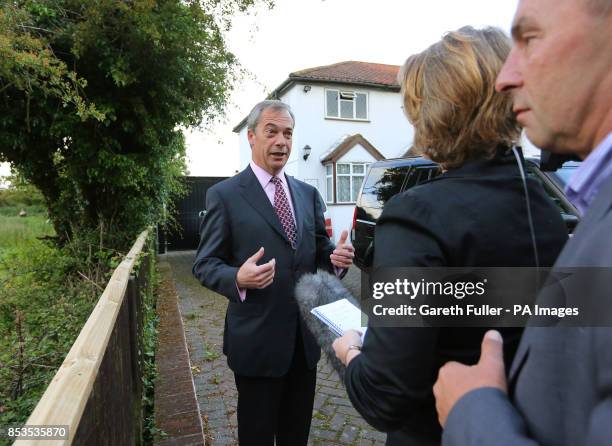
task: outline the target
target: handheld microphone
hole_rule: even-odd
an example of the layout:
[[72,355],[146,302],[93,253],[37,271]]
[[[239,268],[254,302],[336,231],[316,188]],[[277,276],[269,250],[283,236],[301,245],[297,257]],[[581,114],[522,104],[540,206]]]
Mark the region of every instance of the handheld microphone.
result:
[[344,286],[336,276],[319,269],[316,274],[306,274],[301,277],[296,286],[295,293],[295,297],[302,317],[305,322],[307,327],[314,336],[329,361],[343,383],[345,367],[336,357],[332,345],[337,336],[324,324],[310,312],[315,307],[333,302],[345,298],[358,307],[360,306],[353,296]]

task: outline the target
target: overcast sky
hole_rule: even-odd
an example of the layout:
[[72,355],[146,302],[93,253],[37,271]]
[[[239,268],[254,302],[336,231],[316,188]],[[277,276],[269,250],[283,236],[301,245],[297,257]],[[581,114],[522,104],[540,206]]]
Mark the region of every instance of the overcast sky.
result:
[[[205,176],[229,176],[238,168],[238,137],[231,130],[248,112],[255,103],[261,100],[288,77],[289,73],[307,68],[350,60],[401,65],[409,55],[422,50],[440,38],[443,33],[467,25],[479,27],[487,25],[497,26],[508,32],[517,0],[321,0],[275,0],[276,6],[273,10],[260,9],[254,14],[237,16],[232,29],[227,36],[228,47],[251,74],[235,91],[227,109],[225,123],[219,123],[206,129],[187,133],[189,174]],[[0,176],[5,172],[0,166]]]
[[409,55],[422,50],[439,39],[443,33],[468,25],[479,27],[490,25],[497,26],[508,32],[518,0],[375,0],[275,0],[276,6],[271,10],[262,9],[251,15],[238,16],[227,38],[228,47],[251,73],[251,79],[247,79],[237,88],[227,109],[226,124],[217,124],[212,128],[187,135],[190,175],[223,176],[231,175],[238,166],[238,136],[230,130],[245,116],[255,103],[261,100],[288,77],[289,73],[307,68],[349,60],[401,65]]

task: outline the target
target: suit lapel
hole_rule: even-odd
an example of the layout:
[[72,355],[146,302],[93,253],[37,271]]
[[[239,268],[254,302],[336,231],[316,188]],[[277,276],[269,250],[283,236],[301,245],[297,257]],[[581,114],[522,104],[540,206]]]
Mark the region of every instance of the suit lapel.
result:
[[[572,266],[576,266],[574,257],[576,250],[574,246],[582,243],[582,239],[589,236],[592,226],[605,217],[612,207],[612,176],[604,181],[594,201],[588,209],[584,219],[580,222],[573,236],[566,244],[559,257],[555,263],[555,267]],[[524,332],[516,354],[513,361],[509,374],[508,384],[510,393],[512,394],[519,373],[526,362],[529,355],[531,337],[537,334],[537,330],[528,326]]]
[[271,203],[252,170],[249,165],[241,174],[240,183],[240,191],[248,204],[265,219],[268,224],[285,240],[290,243],[282,225]]
[[305,207],[307,200],[303,193],[303,190],[299,183],[292,177],[285,174],[291,195],[292,202],[295,214],[296,228],[297,239],[296,242],[296,252],[303,237],[303,222],[306,210]]
[[508,386],[510,393],[513,393],[515,381],[519,371],[521,370],[527,359],[529,351],[529,339],[531,332],[528,327],[524,332],[518,348],[511,365],[508,376]]

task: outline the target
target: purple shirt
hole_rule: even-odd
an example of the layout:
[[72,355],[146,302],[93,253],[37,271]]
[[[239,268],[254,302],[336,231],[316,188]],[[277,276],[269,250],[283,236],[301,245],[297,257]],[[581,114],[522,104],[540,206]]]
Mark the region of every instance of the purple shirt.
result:
[[576,207],[582,216],[597,194],[601,185],[612,173],[612,131],[603,140],[585,159],[577,170],[571,177],[566,186],[566,194],[568,198]]

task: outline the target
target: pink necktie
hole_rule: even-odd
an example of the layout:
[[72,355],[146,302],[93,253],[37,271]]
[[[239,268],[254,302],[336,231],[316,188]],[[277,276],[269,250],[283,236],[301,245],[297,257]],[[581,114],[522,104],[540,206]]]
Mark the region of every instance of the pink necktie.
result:
[[293,249],[296,247],[296,229],[295,224],[289,203],[283,187],[282,182],[278,177],[272,177],[270,181],[275,185],[274,204],[274,208]]

